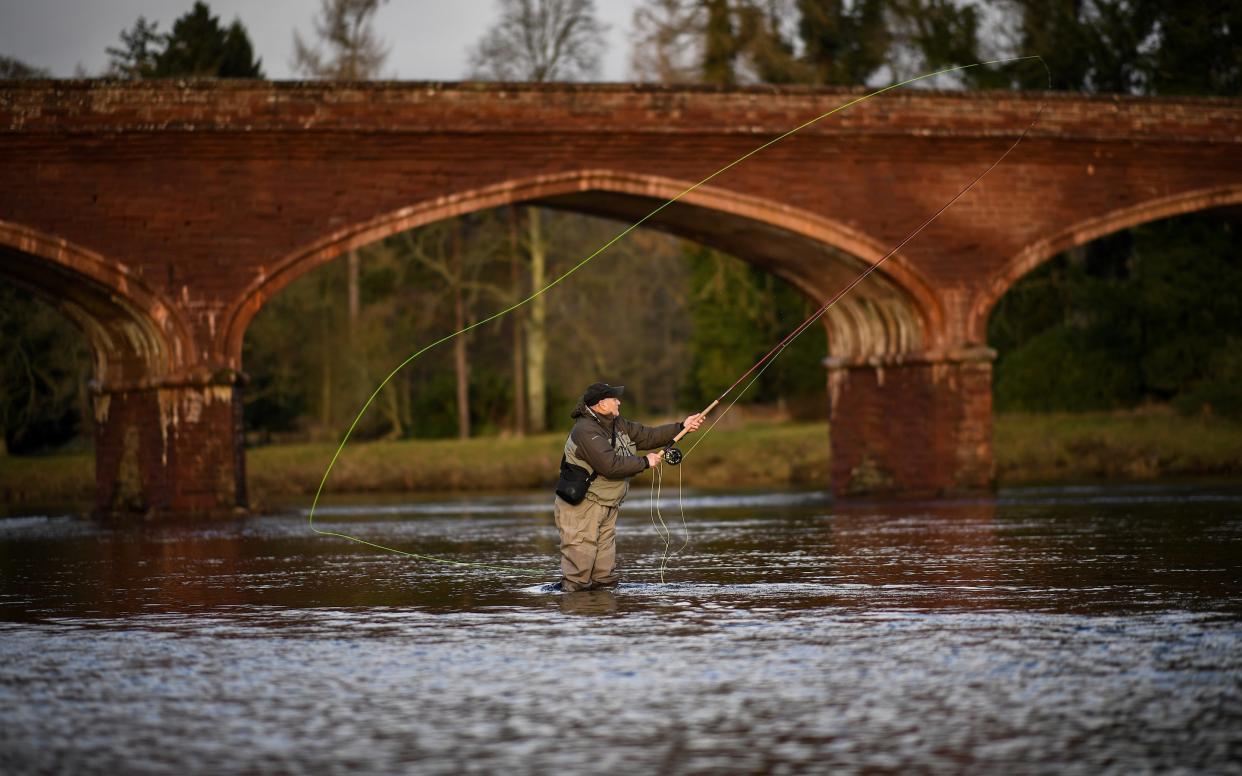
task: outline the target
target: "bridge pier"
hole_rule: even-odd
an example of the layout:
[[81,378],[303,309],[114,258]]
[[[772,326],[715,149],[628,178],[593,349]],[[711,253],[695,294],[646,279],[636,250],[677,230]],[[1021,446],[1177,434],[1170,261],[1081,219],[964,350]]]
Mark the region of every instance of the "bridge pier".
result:
[[877,495],[922,497],[992,490],[995,474],[992,438],[992,364],[996,353],[987,347],[967,347],[944,353],[901,357],[887,363],[848,364],[832,358],[825,360],[829,373],[831,456],[831,486],[838,497]]
[[95,428],[96,474],[96,514],[102,517],[180,515],[221,515],[246,506],[241,391],[237,374],[225,370],[214,376],[182,382],[153,385],[94,385],[92,392]]

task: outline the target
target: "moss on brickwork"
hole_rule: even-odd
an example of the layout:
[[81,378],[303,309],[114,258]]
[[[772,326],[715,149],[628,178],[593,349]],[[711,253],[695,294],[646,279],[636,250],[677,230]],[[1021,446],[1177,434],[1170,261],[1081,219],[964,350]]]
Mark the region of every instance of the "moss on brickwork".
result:
[[131,427],[125,431],[121,458],[117,468],[117,474],[113,492],[112,502],[109,506],[110,511],[118,513],[145,513],[148,508],[148,500],[144,492],[139,457],[139,432],[137,428]]

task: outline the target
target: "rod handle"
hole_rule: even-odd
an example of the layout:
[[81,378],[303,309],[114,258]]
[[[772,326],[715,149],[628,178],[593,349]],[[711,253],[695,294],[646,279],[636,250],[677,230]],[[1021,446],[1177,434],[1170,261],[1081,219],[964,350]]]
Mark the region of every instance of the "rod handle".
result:
[[[716,399],[706,408],[699,414],[706,416],[719,404],[720,400]],[[670,444],[674,444],[681,440],[689,432],[688,429],[683,428],[674,438]]]

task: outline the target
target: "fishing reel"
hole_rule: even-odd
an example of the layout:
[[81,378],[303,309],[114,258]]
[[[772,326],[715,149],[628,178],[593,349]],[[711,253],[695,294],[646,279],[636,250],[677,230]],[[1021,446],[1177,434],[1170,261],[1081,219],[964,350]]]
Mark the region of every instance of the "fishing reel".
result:
[[676,466],[680,464],[683,459],[683,452],[674,444],[669,444],[662,451],[664,462],[672,466]]

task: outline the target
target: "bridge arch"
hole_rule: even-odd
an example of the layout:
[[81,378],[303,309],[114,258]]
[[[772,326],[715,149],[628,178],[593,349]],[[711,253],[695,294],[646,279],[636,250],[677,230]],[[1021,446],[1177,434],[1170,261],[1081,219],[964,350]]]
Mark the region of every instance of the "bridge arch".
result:
[[[290,253],[265,270],[225,310],[216,349],[234,369],[240,367],[243,338],[250,321],[266,301],[299,276],[351,250],[422,225],[508,204],[531,204],[611,218],[631,225],[659,208],[643,225],[724,250],[779,275],[815,301],[826,301],[872,264],[883,258],[890,248],[838,221],[775,202],[722,189],[662,177],[603,170],[584,170],[515,180],[453,194],[386,213],[368,221],[342,228]],[[896,254],[826,315],[831,355],[848,362],[895,355],[938,345],[944,314],[939,298],[922,275]]]
[[145,386],[180,374],[195,356],[189,331],[174,307],[147,286],[144,281],[122,263],[68,241],[22,225],[0,220],[0,273],[57,307],[84,332],[91,347],[94,379],[98,384]]
[[244,473],[240,449],[232,435],[216,433],[229,428],[239,404],[233,400],[232,374],[219,384],[220,377],[206,361],[207,353],[198,349],[180,308],[154,290],[125,264],[66,240],[15,223],[0,221],[0,273],[57,307],[86,334],[92,355],[95,455],[96,513],[103,515],[136,513],[209,511],[223,504],[245,504]]
[[1063,252],[1125,229],[1161,219],[1213,208],[1242,204],[1242,183],[1190,191],[1149,200],[1084,220],[1027,246],[1007,261],[991,281],[983,285],[971,305],[966,328],[968,341],[986,343],[988,318],[992,310],[1006,292],[1026,274]]

